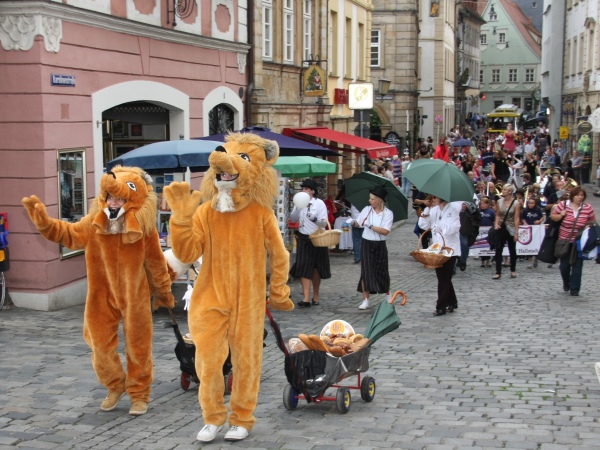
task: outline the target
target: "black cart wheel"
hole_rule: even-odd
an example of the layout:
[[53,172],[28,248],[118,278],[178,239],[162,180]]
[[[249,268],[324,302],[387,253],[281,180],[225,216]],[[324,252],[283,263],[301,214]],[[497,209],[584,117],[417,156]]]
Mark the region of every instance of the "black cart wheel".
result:
[[284,389],[283,396],[283,401],[284,407],[288,410],[293,410],[297,408],[298,402],[297,392],[295,390],[292,386],[288,384]]
[[180,381],[181,388],[186,391],[188,390],[191,383],[191,375],[187,374],[186,372],[182,372],[181,374]]
[[226,395],[230,395],[232,393],[233,379],[233,372],[230,372],[230,373],[226,375],[224,379],[225,385],[225,393]]
[[374,400],[376,390],[376,386],[374,378],[370,377],[364,377],[361,383],[361,395],[362,399],[366,402],[370,402]]
[[337,390],[336,401],[336,405],[339,412],[343,414],[347,413],[349,411],[351,403],[351,397],[350,390],[346,387],[341,387]]

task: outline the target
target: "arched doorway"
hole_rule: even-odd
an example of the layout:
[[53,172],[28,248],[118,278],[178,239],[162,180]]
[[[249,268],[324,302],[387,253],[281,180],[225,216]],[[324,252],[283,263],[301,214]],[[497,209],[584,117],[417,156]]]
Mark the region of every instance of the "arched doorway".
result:
[[221,103],[209,111],[209,135],[225,133],[235,130],[235,113],[233,109],[226,104]]

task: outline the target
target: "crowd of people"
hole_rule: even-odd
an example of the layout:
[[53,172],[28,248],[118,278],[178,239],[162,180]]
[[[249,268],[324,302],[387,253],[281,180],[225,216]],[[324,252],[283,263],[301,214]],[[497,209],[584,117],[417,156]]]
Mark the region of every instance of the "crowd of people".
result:
[[[585,202],[586,192],[580,185],[581,158],[576,150],[570,155],[558,140],[551,141],[548,128],[541,124],[532,134],[516,132],[510,123],[503,134],[496,135],[485,132],[479,137],[469,136],[471,145],[461,146],[465,137],[458,125],[434,144],[432,137],[418,140],[413,159],[409,153],[386,160],[372,160],[367,171],[391,181],[410,199],[419,219],[414,230],[423,247],[442,242],[453,250],[453,255],[436,273],[438,280],[438,294],[434,316],[441,316],[456,309],[459,304],[451,281],[457,269],[466,270],[469,253],[481,226],[493,228],[500,232],[500,243],[493,256],[478,257],[482,268],[496,267],[492,280],[501,280],[503,268],[509,268],[510,278],[517,278],[517,261],[527,262],[527,269],[537,269],[538,261],[535,256],[519,257],[516,250],[520,225],[538,225],[561,220],[559,236],[574,242],[584,228],[596,221],[592,207]],[[361,273],[357,289],[364,297],[359,309],[369,309],[369,293],[391,294],[386,243],[392,228],[392,214],[385,205],[386,191],[381,189],[371,191],[369,205],[360,212],[350,204],[353,239],[354,261],[361,264]],[[455,165],[472,181],[476,194],[471,202],[451,202],[418,190],[402,175],[411,161],[423,158],[442,160]],[[304,297],[298,306],[319,305],[318,288],[320,279],[330,276],[327,253],[317,257],[314,249],[304,248],[311,243],[307,236],[318,226],[324,227],[324,219],[307,211],[296,211],[292,214],[303,223],[300,233],[297,267],[303,267],[302,281]],[[580,290],[582,258],[572,257],[572,251],[567,258],[560,258],[560,270],[565,290],[576,296]],[[307,180],[303,186],[313,196],[316,192],[312,187],[313,180]],[[477,118],[474,127],[482,126],[482,118]],[[510,256],[502,256],[505,245]],[[313,297],[309,295],[311,281],[313,286]]]

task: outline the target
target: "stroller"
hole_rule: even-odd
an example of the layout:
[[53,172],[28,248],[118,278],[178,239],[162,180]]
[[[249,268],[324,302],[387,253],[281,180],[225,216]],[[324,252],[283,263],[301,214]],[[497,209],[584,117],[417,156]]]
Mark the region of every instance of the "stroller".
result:
[[[351,403],[351,390],[360,390],[361,398],[367,402],[372,402],[375,396],[376,386],[374,378],[369,376],[363,377],[361,382],[361,374],[369,369],[369,357],[372,344],[381,337],[400,326],[400,321],[393,305],[396,296],[400,294],[404,298],[401,307],[405,305],[407,300],[404,293],[397,291],[390,302],[382,302],[373,315],[363,335],[371,340],[370,345],[356,352],[337,357],[323,351],[313,350],[306,350],[295,353],[289,353],[277,324],[273,319],[269,310],[266,311],[279,348],[285,355],[284,369],[289,384],[284,388],[283,397],[284,407],[289,410],[296,409],[299,399],[304,399],[308,402],[335,401],[337,409],[342,415],[349,411]],[[357,383],[353,385],[338,385],[343,379],[357,375]],[[325,392],[330,387],[337,388],[336,396],[326,396]]]

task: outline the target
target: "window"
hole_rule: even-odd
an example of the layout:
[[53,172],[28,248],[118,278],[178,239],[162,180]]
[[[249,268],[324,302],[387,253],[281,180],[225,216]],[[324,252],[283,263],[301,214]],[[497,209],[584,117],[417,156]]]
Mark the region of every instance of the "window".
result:
[[525,82],[534,82],[534,77],[535,69],[525,69]]
[[346,16],[344,34],[345,32],[345,40],[344,55],[345,59],[344,64],[344,76],[347,78],[353,78],[353,67],[352,60],[353,40],[352,19],[347,17]]
[[481,68],[479,71],[479,82],[482,83],[484,82],[484,72]]
[[263,20],[263,49],[262,54],[263,58],[273,58],[273,9],[271,0],[262,0]]
[[339,52],[338,31],[338,14],[332,11],[330,18],[330,28],[329,51],[329,60],[331,61],[330,68],[330,74],[335,75],[339,75],[339,61],[338,56]]
[[480,34],[480,44],[482,45],[486,45],[487,43],[487,35],[485,34]]
[[303,44],[304,50],[304,60],[308,60],[312,52],[312,42],[311,38],[312,34],[312,0],[304,0],[303,5],[303,26],[304,40]]
[[501,100],[495,100],[494,103],[494,109],[495,109],[501,106],[504,102]]
[[497,14],[495,13],[490,13],[489,16],[489,21],[497,21]]
[[492,69],[492,83],[499,83],[500,81],[500,69]]
[[505,43],[506,41],[506,34],[504,33],[499,33],[498,36],[498,43]]
[[357,69],[356,71],[358,79],[363,80],[366,78],[365,71],[367,62],[365,56],[366,47],[365,30],[364,24],[358,23],[357,46]]
[[518,81],[518,69],[509,69],[508,74],[508,81],[513,83]]
[[521,104],[521,98],[512,98],[512,104],[520,108]]
[[294,21],[293,0],[285,0],[284,5],[284,62],[293,63],[293,54],[294,56],[293,48],[294,44],[293,40],[294,36]]
[[381,44],[380,46],[381,30],[371,30],[371,40],[370,63],[370,67],[381,67]]

